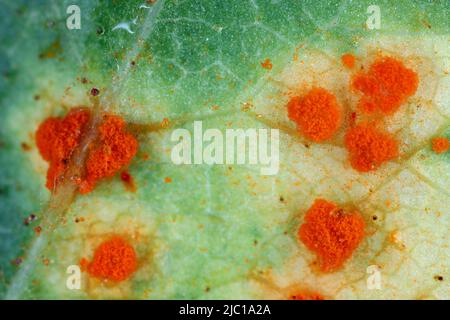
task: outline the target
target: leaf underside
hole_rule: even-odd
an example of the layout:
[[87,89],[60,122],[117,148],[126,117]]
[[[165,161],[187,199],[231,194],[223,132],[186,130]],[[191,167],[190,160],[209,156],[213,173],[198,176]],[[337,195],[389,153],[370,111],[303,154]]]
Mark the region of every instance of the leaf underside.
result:
[[[450,156],[431,152],[430,138],[449,135],[449,90],[448,1],[431,3],[424,1],[378,1],[382,20],[381,30],[368,30],[365,26],[369,1],[223,1],[157,0],[154,4],[135,1],[79,1],[82,18],[81,30],[66,29],[68,1],[3,1],[0,13],[0,211],[0,294],[6,298],[37,299],[104,298],[169,299],[286,298],[294,287],[312,291],[333,299],[449,299],[449,252],[448,245]],[[350,167],[345,149],[338,142],[314,144],[299,135],[285,113],[288,94],[305,85],[322,86],[336,93],[339,100],[353,103],[355,96],[348,86],[352,72],[341,65],[340,56],[351,51],[364,66],[378,53],[399,58],[419,74],[419,89],[385,125],[401,142],[401,157],[370,173],[359,173]],[[94,87],[100,90],[100,110],[121,115],[132,126],[148,129],[138,131],[139,152],[127,169],[134,179],[138,190],[128,193],[118,177],[101,181],[92,193],[72,198],[70,190],[55,198],[45,187],[46,165],[35,146],[34,133],[44,118],[65,114],[73,106],[93,107],[89,92]],[[174,165],[170,158],[172,130],[183,127],[192,132],[195,120],[202,120],[204,128],[278,128],[280,132],[280,168],[277,175],[261,176],[259,165]],[[313,266],[315,255],[296,239],[296,232],[305,212],[317,197],[358,208],[366,222],[367,236],[341,270],[320,274]],[[97,244],[114,232],[132,237],[139,259],[139,268],[130,280],[109,286],[83,273],[82,290],[68,290],[66,268],[91,255]],[[370,291],[367,286],[367,268],[373,264],[381,269],[382,289]],[[36,236],[33,229],[44,216],[58,217],[55,230]],[[34,225],[24,227],[23,220],[32,212],[39,217]],[[260,65],[269,58],[274,67],[269,71]],[[113,28],[120,23],[129,23],[129,30]],[[158,125],[166,118],[170,121],[167,127]],[[341,127],[336,142],[344,135]]]

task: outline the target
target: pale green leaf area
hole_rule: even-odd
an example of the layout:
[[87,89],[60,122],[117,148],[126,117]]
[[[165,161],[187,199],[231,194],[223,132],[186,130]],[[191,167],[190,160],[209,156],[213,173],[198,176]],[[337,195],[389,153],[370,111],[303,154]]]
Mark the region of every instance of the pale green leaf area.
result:
[[[368,30],[365,26],[369,1],[310,1],[282,0],[222,1],[158,0],[153,4],[136,1],[78,1],[82,16],[81,30],[66,29],[66,8],[74,1],[1,1],[0,19],[0,294],[7,299],[105,299],[223,299],[234,298],[285,299],[297,289],[315,291],[330,299],[449,299],[449,269],[450,158],[448,153],[438,155],[431,151],[430,139],[437,136],[449,137],[449,1],[377,1],[381,14],[381,30]],[[401,141],[401,156],[371,173],[359,173],[350,166],[342,141],[348,120],[331,141],[316,145],[298,134],[287,117],[286,104],[290,95],[313,86],[322,86],[333,92],[347,113],[355,109],[358,96],[348,88],[353,71],[343,67],[339,58],[347,51],[357,55],[357,66],[368,66],[378,54],[396,57],[419,74],[419,89],[395,115],[383,119],[385,127]],[[45,187],[47,164],[41,158],[34,142],[34,132],[45,117],[63,115],[73,106],[93,107],[89,92],[94,86],[100,90],[99,110],[122,115],[136,132],[140,147],[128,170],[135,180],[136,192],[128,191],[118,177],[101,181],[91,194],[74,196],[70,187],[53,196]],[[193,132],[194,120],[202,120],[205,128],[276,128],[280,130],[280,165],[278,175],[260,175],[261,165],[176,165],[171,162],[172,131],[180,127]],[[366,222],[366,237],[341,270],[324,274],[314,267],[316,256],[297,240],[296,233],[306,211],[317,197],[359,209]],[[91,259],[97,245],[114,233],[129,238],[139,257],[139,270],[129,279],[114,285],[82,273],[82,290],[68,290],[66,268],[79,262],[82,257]],[[368,266],[378,266],[381,276],[381,290],[368,290]],[[36,236],[32,228],[43,222],[43,218],[55,228]],[[23,225],[23,219],[33,212],[39,219],[30,226]],[[113,28],[121,22],[129,23],[130,31]],[[271,71],[260,66],[268,57],[273,65]],[[18,258],[24,259],[19,265],[11,262]],[[167,117],[169,126],[159,125]]]

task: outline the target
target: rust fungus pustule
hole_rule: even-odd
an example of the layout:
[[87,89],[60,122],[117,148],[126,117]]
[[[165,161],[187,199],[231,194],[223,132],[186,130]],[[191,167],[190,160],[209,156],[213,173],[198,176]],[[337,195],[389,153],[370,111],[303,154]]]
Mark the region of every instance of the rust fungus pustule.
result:
[[[135,137],[126,131],[126,125],[124,120],[119,116],[107,114],[97,130],[98,137],[89,147],[83,176],[77,180],[79,187],[79,192],[83,194],[92,191],[98,181],[106,177],[112,177],[122,168],[128,164],[136,154],[138,147],[138,143]],[[40,125],[36,133],[36,143],[41,155],[50,165],[47,174],[47,180],[46,185],[48,189],[54,190],[67,168],[74,150],[78,147],[91,117],[90,112],[86,109],[73,109],[63,118],[49,118]]]
[[356,62],[356,59],[354,55],[349,53],[347,53],[341,56],[341,60],[342,62],[345,67],[350,69],[354,67]]
[[389,57],[383,57],[376,60],[369,68],[367,73],[362,71],[357,73],[352,80],[352,87],[363,94],[358,104],[359,109],[367,113],[372,113],[378,111],[387,115],[395,113],[406,100],[415,93],[418,87],[419,81],[417,73],[405,66],[402,61]]
[[437,137],[432,139],[432,148],[435,153],[440,154],[447,152],[450,146],[450,143],[448,139],[444,137]]
[[47,173],[46,187],[52,191],[55,187],[59,177],[62,176],[68,165],[69,160],[73,152],[80,142],[83,133],[90,118],[90,112],[86,109],[73,109],[64,117],[50,117],[40,124],[35,136],[36,144],[43,159],[49,162],[49,167]]
[[345,138],[345,146],[349,152],[350,162],[354,169],[361,172],[365,172],[377,169],[384,163],[397,157],[398,155],[398,141],[391,135],[380,130],[373,123],[362,123],[350,128],[346,133]]
[[295,122],[300,133],[315,142],[321,142],[331,138],[337,131],[341,123],[341,110],[334,95],[328,91],[322,88],[313,88],[302,97],[296,96],[291,98],[287,106],[289,119]]
[[263,68],[269,70],[271,70],[273,66],[273,65],[269,58],[266,58],[266,60],[260,63],[262,67]]
[[125,131],[125,122],[121,117],[113,115],[105,115],[104,121],[99,128],[99,140],[94,149],[90,152],[86,162],[86,176],[84,180],[80,185],[79,192],[83,194],[91,191],[94,187],[97,181],[105,177],[112,177],[123,167],[128,164],[135,155],[138,148],[138,143],[135,137],[131,134]]
[[91,262],[84,258],[80,262],[81,268],[89,273],[92,277],[119,282],[126,280],[137,270],[137,256],[134,249],[126,240],[119,236],[114,236],[109,239],[101,243],[95,250],[93,258]]
[[331,272],[341,268],[346,260],[349,259],[364,237],[365,222],[359,212],[355,211],[350,213],[345,212],[334,203],[323,199],[316,199],[312,206],[307,210],[304,223],[300,227],[298,231],[299,240],[304,243],[306,247],[317,255],[320,268],[322,272]]

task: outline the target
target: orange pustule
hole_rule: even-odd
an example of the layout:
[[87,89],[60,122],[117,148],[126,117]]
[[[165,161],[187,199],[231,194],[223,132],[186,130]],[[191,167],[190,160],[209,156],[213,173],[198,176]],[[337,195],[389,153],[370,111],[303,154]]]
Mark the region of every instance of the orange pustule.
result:
[[316,142],[321,142],[330,138],[336,133],[341,123],[341,111],[335,96],[328,91],[322,88],[313,88],[305,95],[301,97],[297,96],[291,98],[287,106],[288,112],[288,117],[297,124],[297,127],[301,134]]
[[435,153],[440,154],[447,152],[449,148],[450,144],[448,139],[444,137],[438,137],[432,139],[432,148]]
[[356,90],[362,93],[358,106],[363,111],[367,113],[372,113],[378,111],[384,114],[391,114],[397,111],[401,105],[411,96],[416,92],[419,84],[419,79],[417,73],[410,69],[404,66],[402,62],[396,59],[389,57],[383,57],[375,61],[369,68],[367,73],[362,71],[357,73],[352,80],[352,87]]
[[323,199],[316,199],[312,206],[307,210],[304,223],[300,227],[298,231],[299,240],[304,243],[306,247],[317,255],[320,268],[321,271],[326,272],[334,271],[342,267],[345,261],[350,258],[364,237],[365,222],[359,212],[355,211],[350,213],[345,212],[334,203]]
[[88,110],[84,109],[73,109],[64,117],[52,117],[47,119],[39,126],[35,136],[37,147],[43,159],[49,162],[49,167],[47,173],[46,187],[51,190],[55,188],[59,178],[67,168],[69,160],[73,152],[80,142],[85,127],[90,118],[90,114]]
[[137,270],[137,257],[134,248],[124,239],[118,236],[114,236],[99,245],[95,250],[93,259],[90,263],[86,259],[82,259],[80,263],[85,270],[87,270],[90,275],[94,277],[117,282],[126,280]]
[[354,126],[348,129],[345,136],[345,146],[349,152],[350,162],[354,169],[361,172],[365,172],[375,170],[384,163],[398,156],[398,141],[393,136],[378,129],[372,123],[365,123]]

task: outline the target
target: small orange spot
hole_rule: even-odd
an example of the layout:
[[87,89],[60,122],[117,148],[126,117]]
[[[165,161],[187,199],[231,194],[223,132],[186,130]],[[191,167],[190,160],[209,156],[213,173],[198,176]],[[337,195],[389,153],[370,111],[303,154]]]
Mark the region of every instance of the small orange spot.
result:
[[79,264],[81,271],[83,271],[83,272],[88,270],[89,262],[86,258],[81,258]]
[[76,217],[74,221],[76,222],[74,223],[78,223],[86,221],[85,220],[85,218],[83,217]]
[[42,231],[42,227],[40,226],[36,226],[34,229],[34,231],[36,235],[40,235]]
[[60,42],[57,38],[57,40],[53,41],[44,51],[39,54],[39,58],[42,59],[50,59],[55,58],[61,54],[62,54],[63,50]]
[[289,297],[289,300],[325,300],[325,298],[321,295],[317,293],[308,292],[304,291],[306,292],[296,292],[295,294],[291,294]]
[[173,180],[169,177],[166,177],[164,180],[165,183],[171,183],[172,181]]
[[135,137],[131,134],[125,131],[125,123],[122,118],[114,115],[106,115],[104,121],[99,128],[99,144],[90,152],[86,162],[86,175],[79,188],[79,193],[84,194],[90,192],[94,187],[97,181],[105,177],[112,177],[123,167],[129,163],[136,153],[138,148],[138,143]]
[[265,61],[260,63],[263,68],[269,70],[271,70],[273,66],[269,58],[265,58],[267,59]]
[[418,75],[413,70],[406,68],[402,62],[393,58],[385,57],[377,60],[371,65],[367,73],[360,72],[356,74],[352,81],[352,87],[363,94],[359,102],[359,108],[367,113],[372,113],[376,111],[380,111],[385,114],[391,114],[397,111],[401,105],[411,96],[415,93],[418,87],[419,81]]
[[345,136],[345,144],[350,156],[350,162],[353,168],[361,172],[365,172],[377,169],[382,164],[398,156],[398,142],[390,135],[380,131],[372,124],[360,124],[349,129]]
[[58,179],[66,169],[72,153],[80,141],[83,130],[87,123],[90,117],[89,111],[82,109],[73,109],[63,118],[49,118],[40,125],[36,133],[36,144],[43,159],[49,162],[49,167],[47,173],[47,178],[46,187],[51,190],[56,186]]
[[438,137],[432,139],[432,148],[435,153],[440,154],[447,152],[449,148],[450,144],[448,139],[444,137]]
[[345,53],[347,54],[342,55],[341,60],[344,66],[346,66],[348,68],[353,68],[355,64],[356,59],[355,56],[349,53]]
[[341,111],[334,95],[323,88],[312,88],[305,96],[301,97],[296,96],[291,99],[288,104],[288,116],[292,121],[296,122],[298,128],[301,133],[313,141],[320,142],[332,137],[339,127],[341,122]]
[[314,203],[306,212],[304,224],[298,229],[298,238],[305,244],[307,248],[315,253],[318,257],[321,271],[326,272],[334,271],[342,266],[346,260],[350,258],[354,251],[362,240],[364,236],[365,223],[359,212],[346,213],[341,209],[339,209],[335,203],[320,199],[316,199]]
[[164,118],[161,123],[161,125],[160,123],[161,128],[166,128],[168,127],[170,122],[168,118]]
[[395,231],[391,231],[388,237],[389,242],[395,245],[401,250],[402,250],[406,249],[406,245],[401,241],[401,236],[398,230],[393,230]]
[[94,253],[93,261],[89,262],[84,257],[80,261],[80,266],[82,270],[86,270],[91,276],[118,282],[128,279],[137,269],[137,257],[134,248],[129,243],[119,236],[114,236],[100,244],[96,249]]

